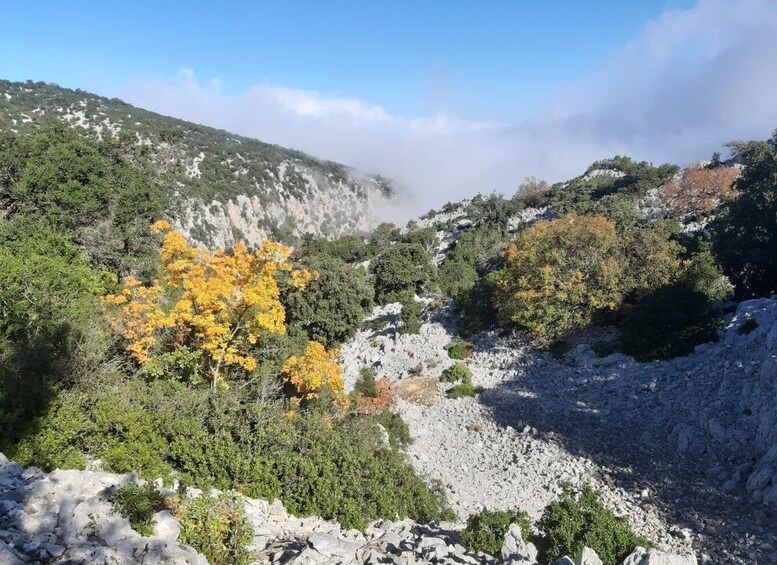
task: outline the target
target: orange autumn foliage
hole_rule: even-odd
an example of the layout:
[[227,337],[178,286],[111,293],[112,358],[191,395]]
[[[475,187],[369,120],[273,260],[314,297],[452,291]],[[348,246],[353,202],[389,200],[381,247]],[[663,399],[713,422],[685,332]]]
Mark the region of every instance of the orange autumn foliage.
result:
[[355,400],[357,413],[363,415],[374,414],[395,406],[397,402],[395,387],[387,379],[379,379],[375,381],[375,392],[374,396],[370,396],[357,394]]
[[303,355],[290,357],[284,365],[282,370],[284,379],[293,390],[298,398],[305,400],[316,398],[323,388],[328,388],[337,397],[342,397],[344,388],[343,369],[336,361],[340,351],[336,349],[326,350],[321,343],[310,341]]
[[147,287],[134,277],[128,277],[120,294],[105,296],[105,302],[116,307],[111,316],[111,321],[128,342],[126,348],[138,363],[145,364],[155,350],[185,347],[201,351],[213,387],[221,380],[224,367],[238,368],[248,372],[255,370],[257,362],[249,352],[262,333],[285,333],[285,312],[280,300],[278,277],[285,273],[292,286],[302,288],[312,276],[308,271],[294,269],[289,260],[289,248],[266,240],[257,250],[249,251],[244,244],[235,244],[229,253],[222,250],[211,251],[194,247],[166,221],[158,221],[152,227],[153,233],[165,233],[160,253],[165,277],[163,282],[155,281]]
[[709,168],[698,165],[694,165],[686,168],[680,178],[670,180],[664,187],[663,196],[666,205],[678,218],[682,218],[690,214],[699,212],[705,215],[713,213],[723,200],[730,198],[735,195],[734,184],[741,173],[738,168],[726,166],[720,166],[713,168]]

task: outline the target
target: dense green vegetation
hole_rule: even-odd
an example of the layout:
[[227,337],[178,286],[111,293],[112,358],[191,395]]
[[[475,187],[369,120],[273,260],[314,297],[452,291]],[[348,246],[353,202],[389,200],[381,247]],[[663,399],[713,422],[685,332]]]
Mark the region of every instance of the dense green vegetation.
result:
[[374,277],[375,291],[375,299],[378,304],[384,304],[405,299],[408,293],[421,293],[430,280],[433,269],[428,252],[421,245],[410,243],[397,243],[388,247],[372,260],[370,268]]
[[644,196],[649,189],[654,188],[680,170],[676,165],[666,164],[656,167],[646,162],[637,162],[626,156],[617,156],[610,159],[594,162],[587,170],[585,174],[570,181],[556,184],[551,187],[543,204],[550,205],[556,215],[596,213],[600,213],[614,220],[619,213],[628,210],[634,210],[635,199]]
[[[257,361],[246,370],[229,372],[230,386],[213,386],[203,374],[204,353],[191,342],[184,347],[152,350],[148,359],[133,357],[124,350],[124,338],[108,324],[99,297],[117,290],[119,280],[129,274],[147,282],[160,274],[159,238],[150,234],[149,227],[166,209],[157,174],[136,164],[112,141],[101,142],[57,126],[26,134],[3,136],[0,150],[2,169],[2,201],[7,214],[0,222],[0,427],[0,450],[23,463],[52,468],[82,467],[98,458],[106,470],[120,472],[137,471],[147,478],[177,477],[197,486],[240,490],[248,495],[282,499],[291,512],[340,520],[347,527],[363,527],[371,518],[409,516],[424,521],[449,516],[442,493],[416,476],[401,450],[408,437],[400,418],[385,408],[363,413],[348,408],[339,397],[324,389],[303,402],[284,393],[282,376],[286,362],[292,355],[302,355],[310,337],[334,344],[348,338],[360,323],[375,291],[365,272],[343,262],[304,253],[298,261],[318,273],[306,291],[284,290],[287,330],[251,338],[249,356]],[[145,511],[138,492],[116,501],[130,512]],[[383,445],[381,426],[390,432],[390,445]]]
[[484,510],[471,516],[467,519],[466,528],[460,533],[463,545],[473,551],[483,551],[497,556],[502,548],[505,536],[511,524],[519,524],[523,539],[528,540],[530,536],[531,522],[526,512],[520,511],[494,511]]
[[373,302],[374,288],[364,269],[350,265],[334,257],[307,255],[300,261],[301,265],[319,274],[303,289],[291,289],[286,295],[283,300],[285,306],[287,323],[304,328],[311,340],[318,341],[326,345],[338,345],[353,336],[363,321],[364,315],[370,311]]
[[722,211],[714,226],[714,250],[724,267],[726,273],[735,284],[737,296],[743,298],[768,294],[777,290],[777,130],[769,141],[748,142],[734,147],[735,154],[746,165],[741,176],[733,186],[739,194],[724,204]]
[[560,499],[551,503],[545,510],[537,526],[543,535],[536,540],[541,559],[546,562],[551,562],[566,555],[576,558],[580,555],[584,546],[593,549],[605,565],[617,565],[637,547],[652,547],[651,542],[634,534],[626,520],[617,517],[602,505],[596,492],[586,486],[578,496],[567,490]]
[[649,547],[653,545],[650,541],[635,534],[625,519],[617,517],[600,502],[598,493],[586,485],[579,493],[566,488],[560,498],[551,502],[545,509],[541,518],[534,529],[526,512],[518,510],[502,511],[484,510],[469,517],[465,529],[461,532],[462,543],[469,549],[499,555],[505,536],[511,524],[518,524],[523,540],[534,543],[538,549],[540,561],[550,563],[566,555],[576,560],[581,554],[584,546],[594,550],[605,565],[617,565],[638,546]]

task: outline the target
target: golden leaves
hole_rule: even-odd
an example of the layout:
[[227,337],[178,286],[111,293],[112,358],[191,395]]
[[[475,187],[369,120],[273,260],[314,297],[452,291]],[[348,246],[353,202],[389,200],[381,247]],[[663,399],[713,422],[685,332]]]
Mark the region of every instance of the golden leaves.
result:
[[284,380],[293,387],[297,396],[303,399],[311,399],[317,397],[322,388],[328,388],[337,396],[341,396],[344,387],[343,370],[336,360],[340,352],[336,349],[326,350],[322,344],[317,342],[309,342],[305,352],[302,356],[291,356],[284,365],[283,370]]
[[265,241],[257,250],[250,250],[243,244],[237,244],[228,252],[221,250],[211,251],[194,247],[166,221],[158,221],[151,228],[153,233],[164,234],[160,255],[165,275],[163,285],[156,281],[147,287],[134,277],[127,277],[121,294],[105,296],[105,302],[117,307],[110,319],[127,341],[127,349],[136,361],[142,364],[147,362],[152,351],[163,340],[171,348],[183,346],[204,351],[208,370],[214,385],[221,379],[222,368],[229,366],[252,372],[258,364],[249,351],[263,333],[285,333],[285,312],[280,300],[279,277],[284,274],[292,286],[303,288],[313,275],[305,270],[294,269],[289,259],[290,249],[276,242]]

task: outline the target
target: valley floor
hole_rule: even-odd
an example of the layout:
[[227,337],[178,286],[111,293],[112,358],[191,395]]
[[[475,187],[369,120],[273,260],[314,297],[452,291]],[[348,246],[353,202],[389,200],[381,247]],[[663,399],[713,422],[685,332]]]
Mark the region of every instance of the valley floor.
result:
[[[777,301],[759,300],[744,303],[730,316],[719,343],[702,345],[689,357],[663,362],[639,363],[619,354],[598,359],[586,344],[578,346],[560,360],[531,348],[521,339],[506,339],[487,332],[473,339],[476,351],[468,363],[473,372],[473,383],[485,388],[477,397],[452,400],[445,397],[446,384],[437,381],[441,371],[452,363],[443,347],[454,338],[452,318],[446,309],[437,310],[418,336],[397,334],[392,324],[378,332],[360,332],[343,350],[348,382],[352,385],[361,366],[372,365],[378,375],[395,381],[402,399],[398,405],[415,441],[410,448],[411,463],[424,476],[441,481],[460,519],[481,509],[524,508],[535,520],[566,483],[595,486],[608,507],[628,518],[635,530],[664,548],[678,551],[691,550],[705,563],[777,563],[777,499],[777,453],[775,433],[777,418]],[[759,324],[751,334],[741,334],[736,330],[750,317]],[[389,307],[379,312],[390,322],[393,310]]]

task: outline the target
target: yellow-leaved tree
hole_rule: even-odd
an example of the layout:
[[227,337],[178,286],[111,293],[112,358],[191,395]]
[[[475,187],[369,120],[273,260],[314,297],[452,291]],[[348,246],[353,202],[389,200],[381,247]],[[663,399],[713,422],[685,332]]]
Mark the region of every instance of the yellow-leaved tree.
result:
[[201,352],[200,360],[213,388],[222,380],[226,368],[252,372],[258,364],[250,352],[262,333],[285,333],[285,312],[280,300],[279,279],[283,276],[293,287],[302,288],[312,276],[310,272],[293,268],[289,258],[290,249],[280,244],[266,240],[257,250],[250,250],[243,244],[235,244],[229,252],[221,250],[211,251],[193,246],[165,220],[152,225],[152,232],[165,234],[160,252],[165,278],[146,287],[135,277],[128,277],[120,294],[106,296],[104,301],[116,307],[111,313],[111,321],[127,341],[127,350],[140,365],[147,363],[153,353],[175,350],[182,347]]
[[513,323],[530,331],[536,344],[546,345],[592,322],[596,314],[613,310],[619,307],[627,295],[670,284],[682,272],[683,264],[679,256],[680,246],[669,238],[669,234],[661,228],[653,226],[639,230],[633,234],[619,232],[615,223],[600,215],[569,215],[550,221],[538,221],[521,233],[517,240],[504,247],[504,267],[494,274],[494,305],[502,324]]
[[323,345],[317,342],[309,342],[303,355],[290,357],[284,365],[283,370],[284,379],[293,388],[295,396],[303,401],[316,398],[321,390],[326,388],[333,392],[338,401],[344,388],[343,369],[336,361],[339,351],[335,349],[326,350]]

